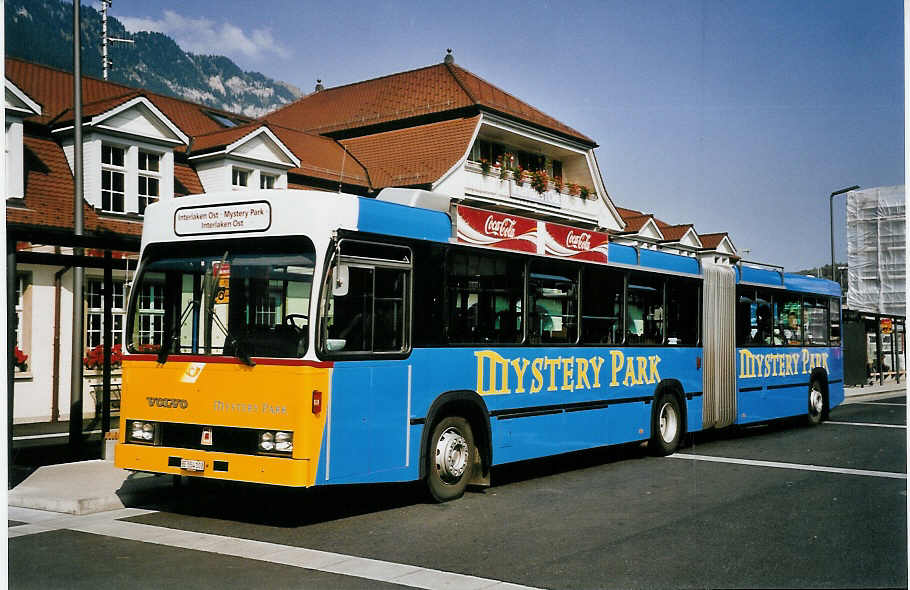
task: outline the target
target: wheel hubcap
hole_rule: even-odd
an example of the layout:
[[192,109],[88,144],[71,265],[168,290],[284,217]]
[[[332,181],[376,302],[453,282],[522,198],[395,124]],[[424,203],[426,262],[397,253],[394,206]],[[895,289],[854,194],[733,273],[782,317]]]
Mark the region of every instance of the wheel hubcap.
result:
[[809,404],[810,402],[810,410],[812,411],[813,415],[817,415],[821,413],[823,409],[823,395],[818,389],[814,388],[810,390]]
[[678,417],[675,409],[671,403],[665,402],[660,409],[659,420],[660,434],[663,441],[667,443],[672,442],[676,435],[678,427]]
[[465,472],[468,462],[468,445],[466,440],[456,428],[450,426],[442,434],[437,442],[435,464],[440,477],[445,481],[450,482],[457,481]]

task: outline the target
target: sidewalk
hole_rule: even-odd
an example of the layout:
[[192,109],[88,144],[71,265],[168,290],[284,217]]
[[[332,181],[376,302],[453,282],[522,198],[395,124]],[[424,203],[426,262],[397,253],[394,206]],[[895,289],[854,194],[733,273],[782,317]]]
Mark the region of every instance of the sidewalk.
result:
[[8,505],[75,515],[82,515],[124,508],[128,505],[149,497],[172,485],[172,478],[140,473],[132,473],[114,466],[113,461],[91,460],[44,466],[38,469],[8,493]]
[[892,379],[888,379],[881,385],[877,381],[872,385],[844,387],[845,395],[848,398],[859,396],[867,396],[887,394],[902,393],[906,394],[907,390],[907,383],[903,381],[899,383]]

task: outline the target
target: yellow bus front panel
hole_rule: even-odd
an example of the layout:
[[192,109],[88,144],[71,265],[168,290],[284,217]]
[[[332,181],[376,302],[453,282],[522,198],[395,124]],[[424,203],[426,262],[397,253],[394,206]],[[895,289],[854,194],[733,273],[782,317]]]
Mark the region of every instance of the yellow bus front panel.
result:
[[119,439],[115,455],[115,465],[131,470],[290,486],[313,486],[315,479],[324,435],[332,364],[285,359],[255,359],[255,366],[249,366],[231,357],[194,357],[171,355],[165,363],[158,363],[155,355],[135,355],[125,360]]

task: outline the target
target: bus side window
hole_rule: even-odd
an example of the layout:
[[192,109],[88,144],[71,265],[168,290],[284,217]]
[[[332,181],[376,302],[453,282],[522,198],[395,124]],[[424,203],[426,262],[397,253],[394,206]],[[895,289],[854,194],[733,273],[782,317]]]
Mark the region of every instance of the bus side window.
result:
[[699,310],[699,282],[692,279],[669,277],[667,281],[667,344],[671,346],[695,346],[698,340]]
[[[410,252],[395,246],[374,245],[353,241],[341,241],[342,256],[334,263],[347,269],[337,274],[334,269],[326,276],[330,283],[344,280],[343,288],[325,288],[321,319],[321,348],[324,352],[345,354],[404,353],[409,347],[408,331],[411,269],[405,266],[410,261]],[[362,249],[372,247],[376,253],[388,254],[389,262],[366,260]],[[348,251],[354,256],[344,256]]]
[[577,299],[578,271],[574,266],[547,261],[536,261],[531,261],[528,281],[529,301],[528,305],[529,316],[528,327],[530,343],[575,343],[577,339],[578,318],[577,313],[578,304]]
[[524,263],[520,258],[498,254],[476,254],[456,250],[451,252],[446,265],[448,300],[447,326],[449,342],[461,344],[520,343],[523,337],[522,312],[522,302],[524,295]]
[[828,345],[828,307],[826,299],[811,297],[805,297],[803,303],[803,319],[804,325],[805,343],[811,345]]
[[587,344],[618,344],[622,342],[622,316],[624,285],[624,274],[619,271],[603,267],[591,266],[586,265],[584,269],[582,299],[582,341]]
[[754,288],[738,288],[737,293],[736,316],[736,345],[743,348],[753,342],[753,335],[757,332],[755,316]]
[[778,307],[779,321],[779,325],[784,346],[785,345],[797,346],[802,344],[800,316],[802,312],[801,307],[801,300],[799,295],[794,293],[783,293],[780,297],[780,303]]
[[663,277],[632,273],[629,278],[627,293],[627,317],[626,321],[627,339],[627,344],[642,344],[657,345],[663,343],[664,334],[664,281]]

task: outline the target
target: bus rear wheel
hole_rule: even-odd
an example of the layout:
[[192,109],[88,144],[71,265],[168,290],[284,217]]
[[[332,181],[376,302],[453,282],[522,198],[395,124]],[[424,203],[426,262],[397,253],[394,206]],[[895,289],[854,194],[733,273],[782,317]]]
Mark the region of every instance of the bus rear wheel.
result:
[[671,394],[663,394],[658,397],[656,408],[652,418],[651,437],[648,446],[652,453],[658,456],[670,455],[678,449],[682,436],[682,416],[678,398]]
[[808,401],[808,407],[807,420],[810,425],[816,425],[821,423],[824,415],[825,405],[824,395],[821,384],[818,380],[812,380],[809,388]]
[[427,455],[427,484],[432,497],[438,502],[445,502],[459,498],[463,495],[471,475],[475,447],[472,429],[466,419],[456,416],[451,416],[438,421],[433,430]]

